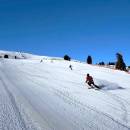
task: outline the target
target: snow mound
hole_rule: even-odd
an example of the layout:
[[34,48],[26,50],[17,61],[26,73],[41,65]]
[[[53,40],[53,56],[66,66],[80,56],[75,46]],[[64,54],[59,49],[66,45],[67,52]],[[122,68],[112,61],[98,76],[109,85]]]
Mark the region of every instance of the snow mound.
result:
[[4,58],[5,55],[8,55],[8,58],[11,59],[30,59],[41,60],[39,59],[44,60],[63,60],[63,58],[55,57],[42,56],[30,54],[28,53],[18,52],[8,51],[4,51],[0,50],[0,58]]
[[0,57],[3,58],[4,58],[5,55],[8,55],[8,58],[11,59],[16,59],[14,58],[21,59],[28,59],[34,57],[34,55],[26,53],[18,52],[4,51],[0,51]]

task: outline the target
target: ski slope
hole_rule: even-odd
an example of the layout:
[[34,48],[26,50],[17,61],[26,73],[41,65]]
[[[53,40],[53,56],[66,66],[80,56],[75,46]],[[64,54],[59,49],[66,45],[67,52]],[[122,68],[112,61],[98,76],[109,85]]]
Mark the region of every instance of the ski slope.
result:
[[[130,130],[130,75],[124,72],[119,71],[101,67],[88,65],[84,63],[75,62],[75,61],[68,62],[61,59],[51,58],[44,57],[43,62],[40,62],[42,57],[37,57],[32,55],[31,58],[23,59],[0,59],[0,130]],[[95,83],[99,85],[104,86],[101,90],[88,89],[88,87],[85,83],[85,78],[87,73],[90,73],[94,78]],[[73,67],[72,72],[69,68],[70,63]]]

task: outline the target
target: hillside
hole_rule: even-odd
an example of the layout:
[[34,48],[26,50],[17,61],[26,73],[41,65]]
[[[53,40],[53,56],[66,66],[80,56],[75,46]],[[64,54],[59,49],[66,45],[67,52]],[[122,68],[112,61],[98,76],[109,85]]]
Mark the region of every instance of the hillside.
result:
[[[6,59],[0,58],[0,88],[1,86],[0,95],[0,129],[3,130],[130,130],[130,75],[124,72],[119,71],[101,67],[88,65],[87,64],[74,61],[69,62],[65,61],[61,58],[56,58],[37,56],[29,54],[24,53],[24,59],[21,53],[8,52],[9,55],[13,57],[16,56],[20,58],[16,59],[12,58],[10,59]],[[95,83],[98,85],[103,86],[103,88],[99,90],[92,89],[88,89],[88,87],[85,83],[85,78],[87,73],[90,73],[94,78]],[[7,54],[7,52],[1,51],[0,52],[1,55]],[[70,70],[69,66],[70,64],[73,66],[73,70]],[[42,58],[43,62],[40,62]]]

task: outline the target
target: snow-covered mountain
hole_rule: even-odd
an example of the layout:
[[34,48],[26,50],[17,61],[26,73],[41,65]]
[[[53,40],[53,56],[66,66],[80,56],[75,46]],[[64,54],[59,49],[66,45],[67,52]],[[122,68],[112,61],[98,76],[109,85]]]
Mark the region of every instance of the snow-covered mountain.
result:
[[[12,57],[18,56],[18,59],[11,58],[9,59],[0,58],[0,129],[3,130],[130,130],[130,75],[124,72],[96,66],[88,65],[87,64],[73,61],[65,61],[61,58],[56,58],[37,56],[29,54],[23,53],[10,52],[0,51],[0,55],[5,56],[3,55],[7,54]],[[103,86],[101,90],[89,89],[85,82],[86,73],[90,73],[94,78],[95,83],[98,85]],[[70,70],[69,65],[72,64],[73,70]]]

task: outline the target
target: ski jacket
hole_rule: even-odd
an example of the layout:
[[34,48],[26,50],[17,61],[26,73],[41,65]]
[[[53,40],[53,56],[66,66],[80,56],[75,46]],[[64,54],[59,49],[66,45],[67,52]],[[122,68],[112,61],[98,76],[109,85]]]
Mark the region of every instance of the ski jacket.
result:
[[93,78],[91,76],[87,76],[86,79],[86,83],[88,81],[89,82],[93,82]]

